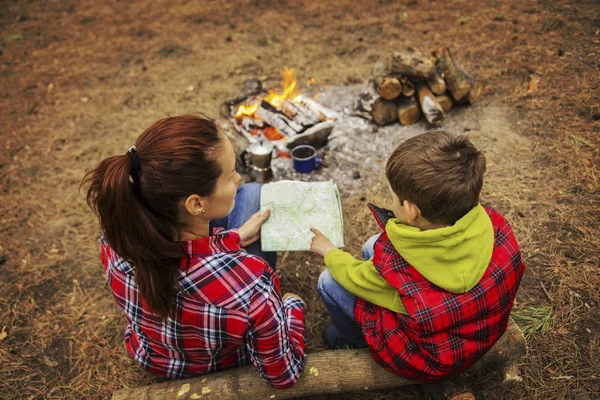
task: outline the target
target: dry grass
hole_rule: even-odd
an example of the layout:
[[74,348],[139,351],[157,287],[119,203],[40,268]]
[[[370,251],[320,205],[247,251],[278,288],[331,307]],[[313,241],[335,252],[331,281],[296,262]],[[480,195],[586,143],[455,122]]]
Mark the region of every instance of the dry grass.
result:
[[[102,4],[92,2],[10,3],[0,10],[0,100],[3,150],[0,154],[0,241],[7,258],[0,266],[0,330],[8,335],[0,341],[0,392],[3,398],[108,398],[115,389],[158,381],[140,371],[125,352],[122,340],[124,321],[104,283],[97,255],[97,227],[76,188],[83,174],[102,158],[125,150],[142,128],[163,115],[202,110],[217,110],[218,102],[235,94],[242,80],[255,75],[276,76],[283,65],[300,66],[300,74],[319,78],[325,84],[353,83],[365,79],[374,59],[395,48],[418,44],[423,49],[451,45],[468,70],[485,80],[488,88],[479,107],[503,104],[510,112],[516,136],[505,136],[501,127],[482,125],[490,134],[472,138],[485,152],[490,165],[482,199],[505,214],[513,226],[528,267],[514,310],[517,314],[548,304],[553,310],[548,329],[531,333],[528,356],[522,361],[523,384],[509,391],[499,388],[496,374],[462,377],[453,384],[474,389],[478,396],[493,399],[513,398],[566,399],[582,393],[600,393],[599,233],[600,223],[599,157],[600,106],[598,50],[600,12],[595,1],[537,1],[495,2],[393,2],[328,4],[306,1],[303,6],[284,1],[191,4],[154,2],[150,9],[138,2]],[[290,252],[281,255],[279,271],[283,289],[297,292],[309,302],[307,318],[308,344],[313,351],[321,348],[320,333],[328,318],[314,288],[322,266],[317,256]],[[382,184],[365,189],[366,202],[356,197],[343,199],[348,249],[354,255],[377,227],[364,206],[367,201],[386,205],[388,196]],[[412,388],[392,392],[330,396],[339,399],[405,399],[418,397]],[[186,49],[161,59],[159,50],[172,42]],[[530,76],[541,79],[536,91],[528,93]],[[4,40],[19,33],[24,40]]]

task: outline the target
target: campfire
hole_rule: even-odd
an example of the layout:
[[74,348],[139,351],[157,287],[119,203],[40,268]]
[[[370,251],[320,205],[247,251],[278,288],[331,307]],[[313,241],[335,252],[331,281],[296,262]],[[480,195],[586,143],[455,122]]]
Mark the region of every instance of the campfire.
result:
[[[328,144],[318,155],[312,148],[311,156],[322,158],[325,171],[316,174],[335,178],[336,182],[345,182],[349,188],[361,175],[357,167],[361,160],[370,160],[397,137],[400,131],[392,126],[381,128],[375,127],[399,122],[403,125],[412,125],[424,118],[430,124],[439,124],[455,104],[474,104],[482,94],[483,84],[465,71],[455,60],[448,49],[439,49],[427,56],[414,48],[403,51],[397,51],[374,65],[372,76],[364,87],[331,87],[326,90],[316,90],[315,86],[307,88],[303,94],[300,90],[294,69],[285,68],[281,73],[282,78],[280,90],[265,90],[262,81],[256,78],[246,80],[239,95],[221,104],[219,126],[232,142],[236,154],[238,171],[251,179],[264,183],[273,179],[311,180],[316,178],[297,169],[290,158],[298,158],[293,149],[301,145],[310,145],[318,149]],[[375,174],[376,164],[365,162],[360,169]],[[408,129],[402,134],[412,134],[414,130]],[[317,102],[314,92],[320,96]],[[335,125],[335,135],[331,136]]]
[[300,93],[294,69],[285,68],[282,72],[282,93],[274,90],[264,91],[261,80],[251,79],[245,81],[241,94],[237,97],[223,103],[221,107],[221,115],[231,121],[234,128],[240,134],[251,144],[266,141],[271,141],[280,152],[287,152],[300,144],[310,144],[316,147],[324,146],[338,116],[336,112],[323,106],[309,96]]

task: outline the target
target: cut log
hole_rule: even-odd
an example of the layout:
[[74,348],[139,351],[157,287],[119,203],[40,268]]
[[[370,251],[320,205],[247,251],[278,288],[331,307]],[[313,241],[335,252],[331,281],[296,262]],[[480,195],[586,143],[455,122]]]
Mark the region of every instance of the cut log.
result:
[[393,101],[380,98],[374,102],[372,109],[372,114],[373,120],[376,124],[380,125],[384,125],[392,123],[396,121],[398,117],[397,104]]
[[469,104],[473,104],[480,98],[483,91],[483,83],[472,78],[468,77],[467,76],[467,81],[469,85],[469,91],[466,97]]
[[440,95],[444,94],[446,91],[447,87],[445,82],[441,76],[436,72],[434,72],[428,79],[427,83],[433,94]]
[[418,122],[421,117],[421,111],[417,101],[413,96],[402,100],[398,107],[398,119],[402,125],[410,125]]
[[461,64],[454,60],[454,63],[459,71],[462,73],[465,79],[469,86],[469,91],[467,95],[463,98],[462,103],[474,104],[480,97],[483,91],[483,83],[475,78],[463,68]]
[[[239,400],[286,399],[319,394],[338,393],[348,391],[360,392],[370,390],[387,390],[397,387],[417,383],[387,372],[375,362],[367,349],[324,351],[309,354],[301,378],[292,388],[283,390],[274,389],[265,384],[260,378],[254,366],[248,366],[184,380],[169,381],[148,386],[118,390],[113,395],[113,400],[182,400],[187,399],[218,400]],[[499,371],[510,371],[515,374],[517,364],[526,351],[526,344],[522,333],[511,319],[508,329],[492,349],[469,370],[474,372],[483,373],[488,369],[493,368]],[[518,377],[518,373],[511,377],[503,376],[503,384],[509,385]]]
[[430,57],[424,55],[418,50],[410,47],[407,51],[401,52],[396,51],[390,56],[388,65],[391,72],[412,78],[422,81],[426,81],[435,70],[434,60]]
[[418,88],[417,92],[418,94],[419,104],[424,115],[426,119],[430,124],[434,124],[439,122],[444,119],[444,112],[441,106],[437,101],[435,97],[426,85],[422,84]]
[[438,73],[442,76],[446,83],[449,91],[455,101],[460,101],[469,93],[469,85],[464,75],[456,65],[452,57],[449,49],[444,49],[441,56],[436,63],[438,69]]
[[403,87],[401,82],[395,77],[390,76],[383,78],[381,85],[377,88],[377,92],[381,97],[385,99],[390,100],[394,99],[399,96],[402,92]]
[[402,81],[403,88],[402,92],[403,96],[410,97],[414,95],[415,93],[415,88],[412,82],[405,78]]
[[453,105],[453,101],[452,100],[449,96],[445,95],[440,95],[442,96],[436,96],[437,101],[440,105],[445,114],[449,112],[451,109]]
[[384,61],[379,61],[374,64],[373,71],[373,81],[374,81],[377,93],[384,99],[391,100],[399,96],[402,92],[402,84],[398,77],[392,75]]

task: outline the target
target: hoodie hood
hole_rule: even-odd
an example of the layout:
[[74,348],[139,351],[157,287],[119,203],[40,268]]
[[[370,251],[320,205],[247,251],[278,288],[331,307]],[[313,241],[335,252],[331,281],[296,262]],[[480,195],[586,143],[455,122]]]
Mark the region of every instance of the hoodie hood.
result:
[[494,245],[494,229],[487,211],[479,204],[453,225],[437,229],[422,231],[418,228],[406,225],[394,218],[389,220],[386,225],[386,232],[391,242],[400,255],[430,282],[439,287],[452,293],[465,293],[472,289],[480,280],[488,267],[492,256]]

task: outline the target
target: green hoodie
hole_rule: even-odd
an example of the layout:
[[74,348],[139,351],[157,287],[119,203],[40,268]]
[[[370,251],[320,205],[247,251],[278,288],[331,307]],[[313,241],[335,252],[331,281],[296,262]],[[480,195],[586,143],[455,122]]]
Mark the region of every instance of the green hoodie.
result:
[[[386,232],[391,242],[400,255],[431,283],[452,293],[464,293],[469,291],[479,282],[490,262],[494,245],[494,232],[491,220],[482,206],[478,205],[453,225],[437,229],[422,231],[418,228],[406,225],[395,219],[390,219],[386,225]],[[335,248],[325,255],[325,263],[333,277],[337,282],[352,294],[374,304],[399,313],[408,314],[397,292],[379,273],[372,260],[360,261],[348,253]]]

